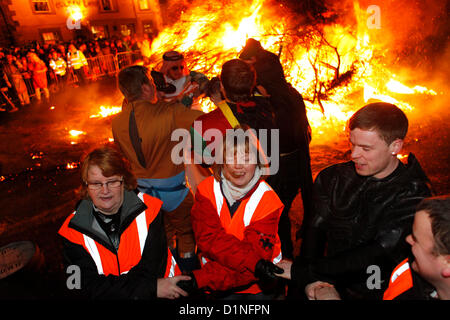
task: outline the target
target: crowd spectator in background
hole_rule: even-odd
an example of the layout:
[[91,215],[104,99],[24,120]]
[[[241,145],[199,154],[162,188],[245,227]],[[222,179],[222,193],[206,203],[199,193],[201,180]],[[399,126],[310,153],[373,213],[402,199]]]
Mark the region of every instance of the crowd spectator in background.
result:
[[76,45],[70,44],[68,48],[67,59],[67,63],[69,68],[73,68],[72,69],[77,78],[78,82],[80,85],[84,85],[86,82],[86,75],[85,68],[88,64],[86,59],[83,53],[74,46]]
[[23,79],[22,72],[24,68],[21,62],[15,56],[11,54],[6,54],[6,62],[4,65],[4,70],[17,95],[22,106],[30,104],[30,99],[28,94],[26,85]]
[[37,101],[41,102],[41,90],[43,91],[46,99],[49,100],[50,94],[48,87],[47,74],[48,69],[46,64],[38,57],[36,53],[30,51],[27,56],[28,58],[28,68],[31,74],[36,95],[35,96]]
[[53,51],[51,55],[52,55],[52,57],[49,62],[49,64],[54,73],[56,81],[56,84],[59,90],[65,88],[67,77],[67,65],[66,61],[62,58],[60,53],[57,51]]
[[[39,102],[43,90],[45,98],[49,96],[50,92],[63,92],[68,83],[88,81],[95,81],[105,76],[115,75],[116,69],[114,54],[120,54],[125,58],[119,59],[119,68],[124,67],[141,59],[140,49],[145,38],[139,38],[135,35],[119,38],[86,40],[78,39],[67,42],[57,41],[53,43],[41,43],[37,41],[32,41],[20,45],[4,48],[0,47],[0,64],[11,86],[7,86],[5,81],[4,92],[1,96],[2,100],[2,107],[0,111],[7,110],[17,110],[16,107],[20,105],[27,105],[29,100]],[[84,55],[84,59],[80,58],[82,67],[75,66],[76,62],[71,62],[72,55],[68,49],[73,47]],[[36,59],[31,64],[28,57],[35,56],[44,64],[38,63]],[[55,66],[52,60],[57,62],[61,71],[56,71]],[[5,107],[5,103],[15,105],[15,108]],[[127,57],[127,53],[131,54],[133,50],[133,58]],[[4,95],[10,99],[11,103],[6,102]],[[54,52],[58,53],[58,58],[54,58]],[[62,66],[66,63],[65,74]],[[77,60],[75,53],[72,57]],[[35,83],[38,82],[37,91]],[[40,71],[34,68],[38,66]],[[44,72],[44,66],[48,69]],[[48,85],[44,86],[46,80]],[[12,62],[7,61],[12,58]],[[53,90],[55,85],[57,90]],[[42,75],[38,75],[39,71]]]

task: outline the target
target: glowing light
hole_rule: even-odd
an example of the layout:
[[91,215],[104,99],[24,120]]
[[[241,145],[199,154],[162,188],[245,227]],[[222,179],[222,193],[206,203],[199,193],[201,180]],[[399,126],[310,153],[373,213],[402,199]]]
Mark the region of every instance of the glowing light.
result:
[[82,20],[84,17],[81,6],[75,5],[69,5],[71,6],[67,7],[67,12],[69,13],[69,17],[74,20],[77,21]]
[[103,118],[108,117],[114,114],[120,113],[122,111],[122,107],[120,106],[105,106],[101,105],[100,107],[100,111],[96,114],[90,116],[90,118],[94,118],[103,117]]
[[406,94],[414,94],[418,93],[423,94],[435,95],[437,94],[435,91],[422,86],[417,85],[412,88],[409,87],[396,80],[392,79],[391,79],[387,82],[386,86],[389,91],[397,93]]
[[74,169],[78,167],[78,163],[74,162],[70,163],[67,163],[66,168],[66,169],[71,170],[69,169]]
[[86,134],[85,132],[77,130],[70,130],[69,133],[71,136],[76,137],[77,137],[82,134]]

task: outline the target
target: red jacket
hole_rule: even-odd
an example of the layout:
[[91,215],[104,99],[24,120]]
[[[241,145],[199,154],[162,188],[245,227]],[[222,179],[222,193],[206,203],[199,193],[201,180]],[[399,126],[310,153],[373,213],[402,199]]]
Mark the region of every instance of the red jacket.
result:
[[196,193],[194,205],[191,212],[192,223],[197,245],[205,263],[200,270],[195,270],[194,274],[199,288],[208,288],[212,290],[227,290],[239,287],[246,286],[247,290],[239,292],[256,293],[261,291],[256,284],[256,279],[254,275],[255,265],[260,259],[275,260],[281,259],[280,241],[277,234],[279,218],[283,209],[283,205],[276,194],[265,181],[261,181],[242,199],[237,210],[231,218],[227,202],[220,191],[220,183],[210,176],[200,184]]

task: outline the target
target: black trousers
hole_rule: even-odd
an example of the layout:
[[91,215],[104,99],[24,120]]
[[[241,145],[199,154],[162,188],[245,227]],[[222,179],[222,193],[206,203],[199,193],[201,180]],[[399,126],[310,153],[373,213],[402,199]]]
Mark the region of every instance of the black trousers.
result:
[[304,145],[295,151],[284,156],[280,156],[279,169],[277,174],[268,177],[266,181],[275,191],[284,205],[284,208],[280,218],[278,232],[280,239],[283,258],[293,259],[293,242],[291,236],[291,222],[289,216],[289,211],[293,202],[300,190],[303,203],[303,221],[302,226],[304,226],[310,215],[312,202],[312,187],[313,185],[309,149],[309,145]]

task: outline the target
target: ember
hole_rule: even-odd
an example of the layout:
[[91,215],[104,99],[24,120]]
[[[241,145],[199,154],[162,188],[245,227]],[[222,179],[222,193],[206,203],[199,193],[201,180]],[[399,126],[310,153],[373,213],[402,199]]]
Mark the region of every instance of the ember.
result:
[[66,168],[66,169],[71,170],[69,169],[74,169],[78,168],[79,164],[78,162],[74,162],[70,163],[67,163]]

